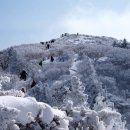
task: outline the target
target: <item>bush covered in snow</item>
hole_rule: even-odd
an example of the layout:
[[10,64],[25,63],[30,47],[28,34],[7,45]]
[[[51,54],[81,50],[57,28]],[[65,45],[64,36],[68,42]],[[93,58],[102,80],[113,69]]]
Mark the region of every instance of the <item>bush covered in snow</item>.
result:
[[61,129],[68,130],[68,123],[67,118],[65,113],[59,110],[52,108],[48,105],[44,103],[38,102],[34,99],[30,97],[26,98],[17,97],[9,96],[1,96],[0,99],[0,128],[3,130],[20,130],[18,129],[25,130],[23,129],[32,130],[39,130],[46,129],[50,130]]

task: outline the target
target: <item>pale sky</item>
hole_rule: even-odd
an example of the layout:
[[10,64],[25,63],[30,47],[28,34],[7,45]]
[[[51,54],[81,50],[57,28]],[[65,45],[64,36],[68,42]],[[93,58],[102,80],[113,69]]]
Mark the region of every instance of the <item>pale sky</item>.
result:
[[33,43],[52,39],[58,37],[63,33],[67,32],[68,33],[78,33],[94,35],[114,37],[120,39],[126,38],[129,42],[130,40],[130,0],[0,0],[0,50],[11,46],[28,43]]

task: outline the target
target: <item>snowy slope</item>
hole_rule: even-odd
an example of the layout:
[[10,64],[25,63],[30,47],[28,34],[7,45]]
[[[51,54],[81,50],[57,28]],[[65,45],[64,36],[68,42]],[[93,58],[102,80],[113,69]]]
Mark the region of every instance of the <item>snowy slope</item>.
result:
[[[115,108],[121,112],[127,120],[127,124],[130,125],[130,115],[129,111],[130,107],[129,103],[130,95],[130,91],[129,87],[130,81],[130,47],[128,43],[127,48],[122,48],[122,41],[114,38],[102,36],[103,37],[86,35],[76,34],[67,34],[55,39],[53,43],[47,41],[50,46],[49,50],[46,47],[46,41],[44,45],[39,43],[34,44],[22,45],[9,48],[5,50],[0,53],[0,69],[2,72],[0,76],[3,76],[7,77],[7,81],[1,78],[0,79],[0,86],[1,90],[5,90],[14,89],[20,90],[24,87],[26,91],[26,95],[35,97],[38,101],[42,102],[46,102],[52,106],[60,107],[66,97],[66,93],[72,89],[71,84],[71,76],[77,76],[85,87],[85,92],[88,96],[88,103],[92,109],[94,107],[95,99],[100,92],[104,96],[106,100],[114,102]],[[20,80],[20,72],[24,69],[27,73],[27,81]],[[31,86],[33,79],[37,84],[32,88]],[[54,62],[51,62],[51,55],[54,59]],[[114,47],[114,41],[117,44]],[[42,61],[42,65],[38,64]]]

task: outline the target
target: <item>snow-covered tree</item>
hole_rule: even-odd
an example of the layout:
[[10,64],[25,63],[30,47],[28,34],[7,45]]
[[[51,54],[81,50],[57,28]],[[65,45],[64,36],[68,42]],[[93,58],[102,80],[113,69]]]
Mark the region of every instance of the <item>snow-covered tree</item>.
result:
[[29,91],[28,92],[28,93],[30,96],[34,96],[38,101],[47,102],[48,103],[49,102],[50,104],[51,100],[50,102],[51,98],[51,90],[48,85],[49,84],[45,83],[44,84],[41,82],[39,82],[36,86]]
[[125,38],[123,39],[122,48],[126,48],[128,43],[127,44],[127,40]]
[[87,96],[84,92],[85,88],[79,78],[75,76],[72,76],[71,81],[71,87],[69,88],[64,101],[71,100],[73,101],[73,105],[76,106],[83,106],[81,105],[86,106],[87,104]]

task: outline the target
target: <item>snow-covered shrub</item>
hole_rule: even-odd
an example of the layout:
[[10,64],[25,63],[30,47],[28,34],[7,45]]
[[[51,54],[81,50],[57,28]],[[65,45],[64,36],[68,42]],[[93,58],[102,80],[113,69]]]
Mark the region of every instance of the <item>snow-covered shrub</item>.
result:
[[95,68],[97,72],[97,74],[105,76],[112,77],[115,75],[116,75],[117,72],[115,71],[119,68],[116,68],[119,66],[115,66],[110,62],[108,63],[104,63],[96,64]]
[[85,60],[81,60],[83,61],[77,65],[78,70],[77,70],[79,74],[80,74],[84,77],[85,77],[84,81],[89,75],[91,75],[92,72],[88,58],[87,56]]
[[6,84],[10,83],[10,78],[6,76],[0,76],[0,89],[2,89],[4,84]]
[[33,96],[39,101],[48,103],[49,102],[50,104],[51,100],[50,102],[51,98],[50,100],[51,96],[50,97],[51,93],[51,90],[48,85],[49,84],[44,84],[41,82],[40,81],[37,85],[30,90],[28,91],[28,95]]
[[[120,70],[122,71],[118,72],[118,76],[117,74],[116,79],[120,85],[119,88],[122,89],[125,88],[123,89],[129,89],[130,91],[129,87],[130,81],[130,76],[129,78],[130,73],[130,69],[126,69],[128,70]],[[122,88],[122,87],[123,87],[123,88]]]
[[121,119],[121,115],[117,112],[116,111],[106,107],[102,109],[99,111],[92,110],[87,107],[79,106],[81,107],[75,107],[73,106],[73,102],[68,102],[68,104],[64,107],[61,109],[65,110],[68,116],[69,122],[69,129],[72,130],[76,130],[74,129],[81,130],[128,130],[125,127],[125,121],[124,123]]
[[115,65],[123,65],[127,63],[128,62],[129,64],[130,56],[129,58],[130,51],[126,49],[119,48],[113,49],[113,48],[107,52],[107,55],[112,63]]
[[0,79],[1,82],[6,83],[6,82],[10,82],[10,78],[6,76],[1,76]]
[[95,60],[96,60],[101,57],[104,57],[106,53],[106,51],[107,53],[110,48],[110,47],[100,45],[96,45],[92,46],[93,45],[89,45],[87,46],[86,46],[82,52],[82,53],[91,58]]
[[[67,102],[67,100],[72,98],[74,100],[75,98],[74,105],[81,105],[83,102],[84,106],[85,101],[87,101],[87,95],[83,93],[85,89],[85,88],[79,79],[75,76],[74,76],[70,79],[65,79],[65,81],[60,81],[60,80],[53,83],[51,87],[48,86],[48,84],[42,84],[41,82],[39,83],[27,93],[31,96],[33,95],[38,101],[43,101],[48,103],[52,105],[53,106],[61,106],[66,99]],[[75,97],[76,95],[76,99]]]
[[63,53],[62,55],[61,53],[57,59],[59,62],[63,62],[68,61],[70,57],[69,56],[67,53]]
[[59,106],[63,104],[63,101],[67,92],[67,91],[66,87],[63,86],[68,85],[70,84],[69,80],[63,82],[59,81],[55,82],[50,86],[46,83],[43,84],[42,82],[39,82],[35,87],[28,91],[28,95],[33,96],[39,101],[45,102],[48,103],[53,106]]
[[[73,76],[71,80],[71,90],[67,93],[66,98],[64,101],[65,104],[61,107],[62,109],[62,110],[66,111],[69,121],[69,129],[72,130],[76,130],[74,129],[81,130],[117,130],[115,129],[122,130],[122,129],[126,130],[125,125],[125,121],[124,123],[121,119],[121,114],[115,111],[114,108],[114,104],[111,102],[106,101],[104,97],[99,94],[100,95],[96,98],[96,102],[94,106],[94,110],[91,110],[87,105],[87,99],[85,94],[84,93],[84,86],[82,86],[81,82],[78,78],[78,77]],[[83,100],[80,100],[81,99]]]
[[101,76],[99,77],[102,83],[103,90],[104,89],[105,89],[110,92],[113,92],[110,90],[114,90],[113,93],[115,93],[119,90],[118,89],[116,86],[116,82],[115,78],[111,77],[103,76]]
[[50,80],[54,80],[58,79],[63,72],[63,70],[56,68],[55,69],[53,68],[51,69],[50,69],[45,73],[45,77]]
[[94,105],[94,109],[95,111],[99,111],[103,109],[108,107],[112,109],[114,108],[114,103],[113,103],[109,101],[103,96],[99,93],[95,100],[96,100]]
[[4,50],[6,51],[1,52],[0,57],[0,68],[1,66],[2,70],[6,70],[8,68],[9,62],[9,56],[7,52],[8,52],[8,50]]
[[[0,77],[0,84],[1,84],[1,88],[3,90],[17,89],[15,88],[19,84],[18,82],[19,82],[19,79],[17,75],[10,75],[9,73],[8,75],[4,75]],[[18,83],[18,84],[17,84]]]
[[[17,115],[19,111],[16,109],[11,107],[7,107],[0,103],[0,129],[3,130],[9,130],[7,129],[12,130],[14,129],[9,128],[12,123],[12,120],[16,119]],[[14,122],[13,125],[15,124]],[[17,125],[16,127],[18,128]],[[20,129],[15,129],[18,130]]]
[[0,89],[0,96],[11,96],[20,97],[24,97],[26,95],[21,91],[13,89],[10,90],[2,91]]
[[9,48],[7,52],[9,60],[8,63],[9,61],[8,65],[9,63],[7,70],[12,74],[18,74],[21,70],[22,68],[26,68],[26,63],[25,65],[26,61],[26,60],[19,56],[16,50],[14,50],[16,49],[12,47],[10,48]]
[[[83,106],[85,105],[78,106],[74,106],[73,104],[73,100],[75,101],[75,99],[74,98],[70,100],[69,99],[67,103],[66,101],[66,105],[62,107],[62,110],[66,111],[67,117],[68,115],[69,123],[69,129],[72,130],[128,130],[125,127],[126,122],[122,120],[121,114],[117,112],[112,108],[114,108],[113,103],[104,101],[104,97],[100,95],[96,98],[96,104],[94,106],[94,110],[92,110],[88,107]],[[77,98],[79,97],[74,97]]]
[[23,130],[25,129],[28,130],[39,130],[43,129],[48,130],[54,130],[58,129],[58,130],[62,129],[64,130],[68,130],[68,121],[65,112],[55,109],[48,105],[42,102],[38,102],[33,98],[29,97],[23,98],[19,97],[7,96],[1,96],[0,99],[0,126],[1,130],[19,130],[19,128]]
[[51,65],[44,66],[44,70],[46,71],[43,71],[44,73],[45,78],[48,80],[57,80],[61,77],[60,76],[67,74],[69,74],[68,66],[66,62],[66,64],[60,63],[56,63],[55,65],[55,63]]

